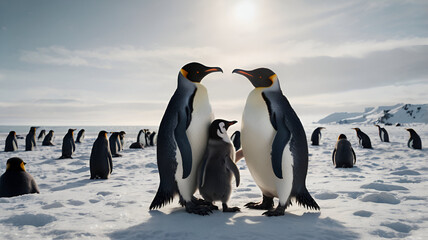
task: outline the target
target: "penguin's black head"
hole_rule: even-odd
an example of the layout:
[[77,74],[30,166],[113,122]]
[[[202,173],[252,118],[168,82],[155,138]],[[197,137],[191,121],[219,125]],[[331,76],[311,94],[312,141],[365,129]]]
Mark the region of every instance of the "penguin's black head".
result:
[[48,131],[51,133],[54,133],[54,131],[52,130]]
[[267,88],[273,85],[274,82],[277,81],[277,75],[271,70],[267,68],[259,68],[249,71],[248,71],[240,69],[236,69],[231,73],[236,73],[244,76],[248,79],[249,79],[255,88]]
[[209,138],[216,139],[221,139],[225,136],[227,136],[227,132],[226,132],[230,126],[238,122],[236,121],[229,121],[221,119],[215,119],[211,124],[209,128]]
[[36,133],[34,132],[36,132],[36,128],[38,127],[30,127],[30,132]]
[[103,131],[100,131],[98,137],[101,138],[107,138],[107,132],[105,130],[101,130]]
[[17,157],[14,157],[7,160],[6,172],[7,171],[26,171],[25,169],[25,165],[26,163],[21,159]]
[[325,127],[318,127],[319,130],[326,129]]
[[217,72],[223,72],[221,68],[217,67],[208,67],[196,62],[191,62],[193,63],[189,63],[182,67],[180,71],[182,75],[190,81],[199,83],[204,77],[210,73]]
[[414,129],[410,128],[406,128],[406,129],[411,135],[415,133],[416,133]]
[[357,131],[355,132],[359,132],[362,131],[358,128],[351,128]]
[[9,135],[16,136],[16,132],[15,131],[11,131],[10,130]]
[[340,134],[338,138],[338,140],[345,139],[347,139],[346,135],[342,134]]
[[126,135],[126,132],[124,131],[120,131],[119,135],[120,134],[122,136]]

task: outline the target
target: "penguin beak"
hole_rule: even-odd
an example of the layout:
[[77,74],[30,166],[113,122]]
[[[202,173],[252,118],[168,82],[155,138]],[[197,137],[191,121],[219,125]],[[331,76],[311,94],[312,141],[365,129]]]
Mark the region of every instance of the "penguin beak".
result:
[[230,121],[227,123],[228,125],[229,128],[230,126],[236,124],[237,122],[235,119],[234,121]]
[[248,79],[253,78],[255,77],[246,71],[241,69],[235,69],[231,72],[234,73],[236,73],[244,76],[248,78]]
[[223,73],[222,69],[219,67],[209,67],[209,68],[204,71],[204,72],[208,74],[214,72],[221,72]]

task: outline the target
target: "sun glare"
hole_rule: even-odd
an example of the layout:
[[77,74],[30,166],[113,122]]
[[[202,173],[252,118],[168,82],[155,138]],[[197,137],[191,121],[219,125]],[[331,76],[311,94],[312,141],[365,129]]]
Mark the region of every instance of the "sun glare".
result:
[[237,4],[235,8],[235,12],[236,16],[237,19],[243,21],[250,21],[254,18],[256,11],[255,5],[254,2],[250,1],[246,0],[248,1],[242,1]]

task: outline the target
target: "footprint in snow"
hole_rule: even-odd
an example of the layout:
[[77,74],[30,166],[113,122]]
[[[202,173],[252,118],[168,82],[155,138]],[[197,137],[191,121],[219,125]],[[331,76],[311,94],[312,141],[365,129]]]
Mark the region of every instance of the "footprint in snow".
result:
[[417,229],[417,227],[413,227],[409,225],[399,222],[384,222],[380,224],[382,225],[380,226],[385,226],[398,232],[404,233],[408,233],[412,230]]
[[68,204],[75,206],[80,206],[84,204],[84,202],[76,200],[71,200],[73,199],[69,200],[68,199]]
[[321,194],[317,194],[313,195],[316,196],[314,197],[321,200],[336,199],[339,195],[335,193],[319,193]]
[[47,209],[60,208],[65,206],[59,202],[53,202],[55,203],[49,204],[42,206],[42,209]]
[[391,204],[399,204],[400,202],[394,195],[383,192],[379,193],[369,194],[362,198],[361,201],[366,202],[382,203]]
[[373,212],[362,210],[360,211],[354,212],[353,215],[363,217],[368,217],[372,216]]
[[14,226],[22,226],[29,225],[33,226],[38,227],[44,226],[56,220],[57,219],[53,216],[45,214],[23,214],[21,215],[15,215],[9,218],[5,219],[1,221],[0,222],[13,225]]
[[420,175],[420,173],[416,171],[412,170],[401,170],[399,171],[394,172],[390,173],[393,175],[397,175],[401,176],[406,175]]
[[400,186],[396,185],[392,185],[379,183],[369,183],[371,184],[366,184],[361,186],[361,188],[366,189],[372,189],[380,191],[386,191],[403,190],[408,190],[407,188]]

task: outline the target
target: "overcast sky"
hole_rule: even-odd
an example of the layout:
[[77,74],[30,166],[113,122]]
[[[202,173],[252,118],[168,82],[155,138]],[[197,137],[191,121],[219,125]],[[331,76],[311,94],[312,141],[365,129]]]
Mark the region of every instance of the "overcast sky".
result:
[[158,125],[168,102],[175,89],[179,69],[188,62],[197,61],[209,66],[220,66],[225,72],[208,75],[202,82],[207,86],[211,103],[216,117],[220,118],[240,120],[247,95],[252,89],[250,82],[241,76],[230,73],[236,68],[248,69],[267,67],[277,73],[284,93],[304,123],[312,122],[332,112],[347,111],[363,111],[364,107],[402,103],[428,103],[428,1],[381,0],[373,1],[259,1],[255,0],[177,1],[34,1],[0,0],[0,125]]

